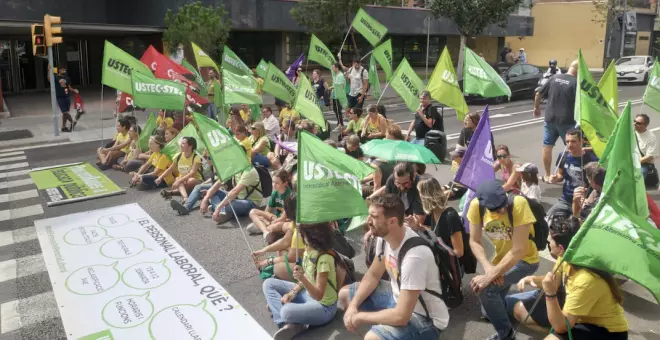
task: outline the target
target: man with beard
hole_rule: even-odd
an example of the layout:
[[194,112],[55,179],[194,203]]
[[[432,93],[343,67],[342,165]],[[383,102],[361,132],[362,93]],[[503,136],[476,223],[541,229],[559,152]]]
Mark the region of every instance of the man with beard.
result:
[[419,180],[419,176],[411,163],[401,162],[396,164],[392,173],[387,180],[385,185],[375,192],[369,197],[371,199],[377,196],[387,193],[396,195],[403,201],[406,218],[414,217],[421,225],[424,221],[425,215],[417,188],[417,184]]

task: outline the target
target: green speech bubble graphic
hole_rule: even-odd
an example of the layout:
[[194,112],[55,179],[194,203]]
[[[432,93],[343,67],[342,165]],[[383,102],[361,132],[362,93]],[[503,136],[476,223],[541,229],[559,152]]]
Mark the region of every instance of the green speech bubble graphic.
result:
[[111,239],[113,236],[109,236],[106,229],[102,227],[94,226],[87,226],[83,227],[79,227],[72,229],[65,234],[63,238],[64,242],[71,245],[81,246],[96,243],[105,239]]
[[164,258],[161,262],[145,262],[136,264],[129,267],[122,273],[121,277],[124,284],[131,288],[143,290],[156,288],[161,286],[169,280],[171,276],[171,270],[165,265],[166,261]]
[[111,215],[107,215],[100,218],[99,219],[97,223],[101,226],[106,227],[115,227],[122,226],[129,222],[130,222],[130,218],[126,215],[120,214],[113,214]]
[[211,313],[205,310],[206,304],[206,300],[202,300],[199,304],[195,305],[185,304],[171,306],[163,309],[156,313],[149,323],[149,331],[151,338],[155,340],[166,339],[189,339],[210,340],[215,338],[217,331],[217,322]]
[[110,240],[104,243],[100,248],[100,253],[104,256],[113,259],[124,259],[132,257],[137,255],[144,251],[148,251],[153,250],[149,248],[145,248],[145,245],[143,241],[139,239],[131,237],[123,237]]
[[115,262],[110,265],[93,265],[81,268],[75,271],[67,277],[65,284],[66,288],[73,293],[79,295],[93,295],[102,293],[114,287],[119,282],[120,274],[116,268],[117,262]]
[[141,325],[151,318],[154,312],[154,305],[149,299],[150,291],[142,295],[127,295],[118,297],[108,302],[104,307],[102,311],[102,320],[108,325],[115,328],[132,328]]

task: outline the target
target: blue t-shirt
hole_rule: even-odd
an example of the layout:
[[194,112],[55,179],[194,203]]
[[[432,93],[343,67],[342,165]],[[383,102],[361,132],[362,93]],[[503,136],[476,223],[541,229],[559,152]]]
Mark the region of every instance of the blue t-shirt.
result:
[[563,175],[564,181],[562,193],[562,198],[569,203],[572,203],[574,191],[577,187],[587,187],[588,183],[586,178],[586,174],[583,166],[591,162],[596,162],[600,159],[592,152],[587,150],[582,157],[574,157],[568,151],[563,158],[561,153],[559,154],[558,159],[562,159],[558,166],[563,170]]

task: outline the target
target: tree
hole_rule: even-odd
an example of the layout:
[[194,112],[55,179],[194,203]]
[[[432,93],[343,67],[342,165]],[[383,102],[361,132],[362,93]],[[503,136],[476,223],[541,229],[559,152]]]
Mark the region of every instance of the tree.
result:
[[460,44],[459,59],[457,69],[457,74],[458,78],[462,78],[465,42],[467,38],[478,36],[484,29],[490,25],[495,24],[505,29],[508,22],[509,15],[516,10],[523,0],[472,0],[468,1],[464,0],[436,0],[429,4],[435,18],[443,17],[452,20],[456,25],[460,33]]
[[231,27],[231,22],[223,6],[216,7],[212,6],[205,6],[200,2],[194,2],[181,6],[174,14],[169,8],[166,14],[165,19],[166,30],[163,34],[163,41],[170,46],[176,46],[180,43],[187,45],[194,42],[213,59],[219,61],[223,50],[224,44],[228,38]]

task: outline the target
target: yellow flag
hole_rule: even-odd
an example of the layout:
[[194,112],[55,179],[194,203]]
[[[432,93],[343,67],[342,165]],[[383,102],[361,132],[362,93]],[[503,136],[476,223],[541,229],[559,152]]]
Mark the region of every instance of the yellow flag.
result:
[[197,45],[193,42],[192,41],[192,46],[194,55],[197,63],[197,67],[201,68],[202,67],[210,67],[214,68],[218,74],[220,71],[218,67],[214,61]]
[[598,87],[605,100],[615,113],[618,113],[618,88],[616,71],[613,59],[599,81]]
[[457,113],[457,119],[462,122],[465,115],[469,110],[462,92],[458,84],[456,73],[450,56],[446,45],[427,85],[427,89],[430,93],[431,97],[445,105],[455,109]]

